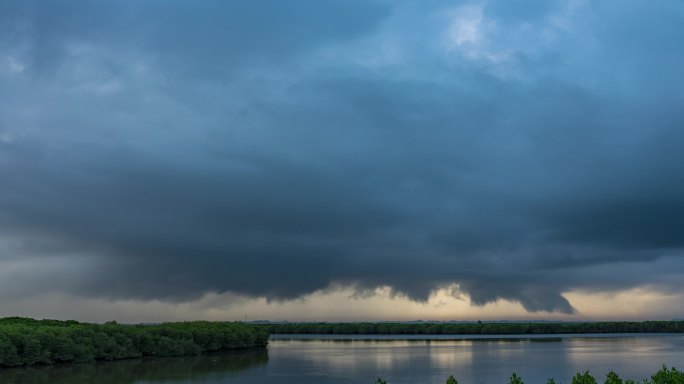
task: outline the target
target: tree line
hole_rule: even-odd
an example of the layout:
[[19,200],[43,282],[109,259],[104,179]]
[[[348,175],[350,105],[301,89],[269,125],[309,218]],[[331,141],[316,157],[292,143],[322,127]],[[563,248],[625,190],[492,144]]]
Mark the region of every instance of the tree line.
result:
[[13,317],[0,319],[0,367],[71,362],[89,362],[101,360],[114,360],[152,356],[177,356],[196,355],[204,352],[233,350],[248,348],[266,348],[269,334],[264,329],[244,323],[196,321],[189,322],[165,323],[154,325],[126,325],[110,322],[103,324],[82,323],[74,321],[42,320]]
[[415,334],[422,335],[438,335],[442,334],[475,335],[550,334],[616,333],[684,333],[684,321],[645,321],[643,322],[584,322],[580,323],[564,322],[491,322],[456,323],[392,323],[388,322],[374,323],[310,323],[260,324],[259,326],[266,330],[271,334],[363,334],[374,335],[378,334],[389,335]]

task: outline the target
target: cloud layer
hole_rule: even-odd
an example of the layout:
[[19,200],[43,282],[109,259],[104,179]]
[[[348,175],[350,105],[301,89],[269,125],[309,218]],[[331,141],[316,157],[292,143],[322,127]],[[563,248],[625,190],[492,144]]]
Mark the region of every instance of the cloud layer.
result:
[[378,287],[392,286],[393,292],[422,302],[438,289],[456,284],[477,306],[503,299],[520,303],[528,311],[573,312],[573,307],[561,293],[576,290],[603,292],[643,286],[681,294],[684,240],[684,109],[684,51],[679,38],[684,32],[684,6],[675,0],[651,4],[620,0],[600,4],[578,1],[455,2],[297,1],[165,2],[71,2],[46,5],[25,1],[2,2],[0,17],[0,297],[41,295],[51,291],[100,299],[186,301],[221,291],[276,300],[294,298],[331,287],[354,287],[361,295]]

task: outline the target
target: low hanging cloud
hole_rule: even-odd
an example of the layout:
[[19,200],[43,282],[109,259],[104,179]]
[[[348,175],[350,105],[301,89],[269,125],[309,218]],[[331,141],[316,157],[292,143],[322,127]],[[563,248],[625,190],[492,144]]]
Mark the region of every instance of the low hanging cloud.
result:
[[[0,5],[0,265],[0,295],[27,296],[54,291],[94,298],[187,301],[215,291],[279,300],[291,299],[333,286],[351,286],[361,292],[385,286],[416,301],[426,300],[434,290],[456,284],[477,306],[503,299],[520,303],[527,311],[574,312],[563,292],[570,290],[607,291],[642,286],[679,292],[684,242],[684,139],[681,83],[684,51],[677,40],[684,28],[684,7],[674,0],[658,4],[518,1],[515,8],[488,2],[457,2],[307,1],[282,2],[72,2],[46,6],[31,2],[6,2]],[[466,27],[467,36],[454,36]]]

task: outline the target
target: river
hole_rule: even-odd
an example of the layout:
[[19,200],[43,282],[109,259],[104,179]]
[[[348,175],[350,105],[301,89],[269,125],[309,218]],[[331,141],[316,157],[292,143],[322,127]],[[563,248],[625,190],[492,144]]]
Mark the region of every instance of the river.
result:
[[589,370],[601,384],[608,370],[613,369],[623,377],[639,379],[648,377],[663,365],[684,368],[684,334],[626,335],[574,335],[482,337],[464,336],[361,336],[273,335],[267,351],[211,354],[197,357],[144,359],[90,364],[80,364],[43,367],[0,369],[0,384],[82,384],[87,383],[110,384],[216,384],[223,383],[246,384],[373,384],[378,376],[392,384],[444,384],[448,375],[454,375],[460,384],[507,383],[511,373],[517,373],[527,384],[544,383],[551,376],[559,383],[569,383],[574,372]]

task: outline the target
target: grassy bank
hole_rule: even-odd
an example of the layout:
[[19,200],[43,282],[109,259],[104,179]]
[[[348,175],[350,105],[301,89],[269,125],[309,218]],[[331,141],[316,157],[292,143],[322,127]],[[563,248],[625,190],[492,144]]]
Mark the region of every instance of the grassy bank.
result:
[[[684,372],[679,371],[675,368],[668,369],[665,365],[648,379],[638,380],[630,379],[624,380],[615,372],[611,371],[601,380],[599,380],[587,371],[583,373],[577,373],[571,380],[571,384],[597,384],[600,382],[606,384],[684,384]],[[509,378],[508,384],[525,384],[524,379],[514,373]],[[458,384],[457,379],[452,376],[446,379],[446,384]],[[379,377],[374,384],[390,384]],[[546,384],[556,384],[555,379],[549,378]]]
[[24,318],[2,318],[0,322],[0,367],[71,362],[88,362],[100,360],[115,360],[151,356],[175,356],[196,355],[204,352],[233,350],[247,348],[265,348],[268,342],[268,334],[264,329],[241,323],[210,322],[202,321],[175,323],[165,323],[157,325],[124,325],[113,322],[102,324],[81,323],[74,321],[36,320]]
[[397,334],[424,334],[428,335],[451,334],[472,335],[476,334],[493,335],[520,334],[569,334],[592,333],[684,333],[684,321],[645,321],[643,322],[587,322],[583,323],[543,322],[488,322],[458,323],[312,323],[262,324],[261,327],[271,334],[384,334],[388,335]]

